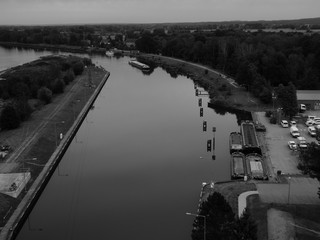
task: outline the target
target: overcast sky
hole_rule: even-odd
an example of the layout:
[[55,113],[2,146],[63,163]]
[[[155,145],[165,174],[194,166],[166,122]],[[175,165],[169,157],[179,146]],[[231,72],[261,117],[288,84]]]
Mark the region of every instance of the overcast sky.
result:
[[218,21],[241,20],[272,20],[295,19],[318,17],[320,16],[320,0],[0,0],[0,25],[22,24],[26,25],[33,24],[66,24],[89,23],[148,23],[181,22]]

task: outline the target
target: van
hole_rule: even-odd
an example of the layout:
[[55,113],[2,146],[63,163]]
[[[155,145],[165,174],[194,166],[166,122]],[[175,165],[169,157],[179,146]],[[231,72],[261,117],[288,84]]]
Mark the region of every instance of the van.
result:
[[301,112],[305,112],[306,110],[306,105],[304,104],[300,104],[300,108],[299,111]]
[[299,137],[300,135],[300,133],[297,127],[295,126],[291,126],[290,129],[290,134],[294,137]]

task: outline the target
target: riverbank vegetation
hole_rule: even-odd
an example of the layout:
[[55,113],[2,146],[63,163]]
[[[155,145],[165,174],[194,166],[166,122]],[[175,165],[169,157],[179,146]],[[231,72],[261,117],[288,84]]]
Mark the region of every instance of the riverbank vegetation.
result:
[[33,62],[7,70],[1,75],[0,88],[0,96],[2,107],[0,118],[0,125],[1,129],[13,129],[18,127],[21,121],[27,120],[34,109],[42,105],[41,103],[47,104],[51,102],[53,97],[58,94],[63,93],[65,86],[74,80],[75,76],[79,75],[83,72],[85,65],[90,65],[91,61],[88,59],[71,56],[47,56]]
[[[253,220],[251,219],[250,215],[246,210],[244,213],[238,220],[235,216],[230,206],[223,196],[219,192],[215,192],[207,197],[207,201],[203,202],[200,207],[200,211],[193,224],[192,237],[193,240],[208,239],[220,239],[229,240],[242,239],[253,240],[257,239],[257,227]],[[203,234],[206,234],[206,238],[204,238]]]
[[136,44],[139,50],[150,53],[160,53],[163,55],[173,57],[203,64],[219,70],[230,76],[234,77],[237,82],[245,87],[263,102],[267,103],[271,103],[272,89],[280,84],[287,85],[291,81],[297,89],[320,89],[320,83],[319,73],[320,65],[320,35],[316,34],[310,35],[305,35],[297,33],[274,33],[258,32],[254,33],[232,30],[217,31],[208,33],[186,33],[167,36],[151,34],[147,33],[139,39],[140,44]]

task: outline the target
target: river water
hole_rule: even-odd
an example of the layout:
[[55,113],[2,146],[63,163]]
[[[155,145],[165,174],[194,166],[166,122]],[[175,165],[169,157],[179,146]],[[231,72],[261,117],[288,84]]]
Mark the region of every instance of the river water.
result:
[[[106,68],[111,74],[95,103],[95,107],[88,115],[28,219],[16,239],[62,239],[103,239],[122,240],[126,239],[155,240],[183,240],[190,239],[193,217],[187,216],[186,212],[196,213],[202,182],[230,180],[230,164],[228,144],[230,131],[239,131],[236,115],[227,113],[221,116],[207,106],[208,96],[195,96],[195,86],[192,80],[182,76],[173,78],[161,68],[156,68],[152,74],[146,75],[128,64],[129,57],[116,58],[94,55],[91,61]],[[33,60],[51,52],[29,50],[7,49],[0,47],[0,70]],[[207,152],[207,140],[215,138],[215,153],[216,159],[212,160],[213,152]],[[200,117],[199,97],[202,99],[203,117]],[[203,131],[203,121],[207,121],[207,131]],[[212,127],[216,127],[216,133],[212,132]]]

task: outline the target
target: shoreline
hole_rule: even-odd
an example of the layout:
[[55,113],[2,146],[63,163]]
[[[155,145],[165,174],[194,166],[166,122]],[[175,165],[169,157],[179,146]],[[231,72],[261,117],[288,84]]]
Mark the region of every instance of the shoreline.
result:
[[[56,121],[62,117],[65,123],[61,131],[65,133],[58,146],[48,155],[50,151],[46,154],[47,158],[43,160],[36,166],[30,165],[29,171],[32,173],[32,178],[29,184],[25,185],[28,191],[23,193],[16,199],[7,198],[10,207],[5,216],[3,216],[3,226],[0,233],[0,239],[14,239],[23,225],[28,216],[55,170],[64,154],[91,108],[110,75],[110,73],[101,67],[92,67],[93,71],[92,81],[94,85],[88,85],[86,81],[89,70],[78,77],[61,96],[58,95],[53,102],[39,111],[36,111],[32,119],[28,122],[28,126],[33,123],[39,126],[39,121],[46,122],[44,126],[40,131],[39,136],[33,139],[33,133],[38,128],[33,128],[30,134],[32,138],[32,143],[20,154],[15,164],[28,164],[25,158],[31,159],[30,155],[36,154],[40,147],[38,143],[46,137],[52,142],[47,142],[47,149],[53,149],[52,143],[57,136],[49,136],[53,130],[53,126],[42,118],[48,115],[52,109],[58,109],[55,114],[50,119]],[[17,131],[24,131],[24,125]],[[11,169],[10,172],[14,172],[18,169]],[[80,101],[75,107],[73,103]],[[42,152],[41,160],[44,157]],[[38,166],[43,166],[40,170]],[[7,221],[4,220],[7,216]],[[57,128],[55,123],[54,127]]]

